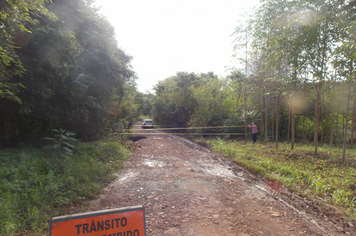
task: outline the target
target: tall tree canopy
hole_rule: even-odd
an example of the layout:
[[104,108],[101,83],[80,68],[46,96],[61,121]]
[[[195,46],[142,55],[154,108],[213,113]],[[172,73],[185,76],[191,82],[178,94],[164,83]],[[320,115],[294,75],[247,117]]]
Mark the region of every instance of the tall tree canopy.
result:
[[20,59],[16,52],[16,47],[20,47],[24,45],[28,42],[28,34],[32,32],[26,26],[27,23],[35,24],[39,23],[34,16],[44,15],[54,20],[54,15],[49,12],[45,6],[45,1],[41,0],[14,0],[12,1],[1,1],[0,4],[0,79],[0,99],[5,98],[21,103],[21,101],[16,94],[21,85],[13,82],[12,80],[14,76],[20,76],[26,71]]
[[[317,154],[318,141],[324,142],[327,138],[333,140],[329,134],[336,134],[328,129],[335,126],[331,121],[330,111],[334,115],[335,111],[329,110],[328,101],[329,91],[333,90],[335,96],[335,82],[338,81],[338,90],[343,86],[355,86],[353,79],[353,66],[355,58],[355,2],[342,0],[322,1],[311,0],[305,1],[293,1],[273,0],[263,2],[248,22],[248,26],[235,30],[236,44],[245,43],[241,34],[245,28],[251,29],[253,51],[249,55],[248,59],[249,76],[247,86],[257,78],[263,82],[263,88],[260,93],[264,94],[266,102],[263,106],[263,100],[259,109],[268,111],[265,114],[267,118],[265,124],[273,122],[273,113],[268,110],[274,100],[273,96],[278,93],[285,102],[287,109],[280,110],[282,119],[280,132],[285,132],[288,141],[292,141],[292,149],[294,139],[298,133],[303,133],[304,138],[314,139],[315,147],[315,154]],[[338,100],[340,104],[337,112],[341,112],[349,119],[347,114],[348,108],[344,106],[348,100],[344,93]],[[288,117],[287,129],[285,129],[284,117]],[[311,137],[310,130],[311,125],[314,129],[314,135]],[[275,86],[276,81],[282,89]],[[350,80],[347,84],[342,84]]]
[[217,77],[213,73],[201,74],[190,73],[184,72],[179,72],[174,76],[172,76],[158,83],[155,88],[156,93],[156,97],[154,101],[153,111],[154,115],[154,119],[159,123],[163,125],[180,126],[186,126],[194,112],[197,105],[197,102],[194,93],[195,89],[201,86],[210,79]]
[[[272,0],[260,2],[261,4],[245,23],[236,28],[233,35],[236,46],[235,56],[242,61],[245,68],[244,76],[238,73],[222,78],[210,77],[201,83],[199,74],[177,74],[157,84],[154,108],[156,121],[162,124],[192,126],[243,125],[255,121],[267,141],[279,138],[290,143],[293,150],[295,139],[314,141],[316,155],[319,142],[343,143],[355,136],[356,110],[356,89],[354,68],[356,51],[356,5],[355,1],[340,0],[322,1],[317,0],[297,1]],[[351,132],[346,129],[352,124]],[[344,135],[340,135],[342,126]]]
[[[138,107],[131,104],[128,100],[135,102],[135,75],[130,66],[131,57],[124,53],[116,44],[114,28],[85,0],[54,0],[43,5],[38,1],[28,1],[27,18],[19,32],[22,38],[17,40],[15,36],[9,36],[7,40],[13,41],[13,46],[17,43],[19,47],[12,47],[12,59],[7,66],[2,60],[2,65],[8,68],[14,61],[19,62],[15,73],[6,73],[6,83],[21,84],[21,88],[18,88],[17,100],[6,97],[0,100],[1,126],[2,140],[10,140],[16,137],[24,140],[43,137],[51,128],[60,127],[76,132],[80,138],[93,139],[104,131],[109,119],[126,120],[125,124],[129,125],[137,114]],[[34,11],[35,4],[43,10],[39,12]],[[128,108],[133,110],[128,112]]]

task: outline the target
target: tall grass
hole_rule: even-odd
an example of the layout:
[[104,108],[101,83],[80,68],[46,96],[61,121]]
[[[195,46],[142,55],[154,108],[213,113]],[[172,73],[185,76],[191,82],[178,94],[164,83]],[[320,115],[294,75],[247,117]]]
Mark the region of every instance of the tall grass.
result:
[[100,191],[103,185],[113,178],[113,172],[120,169],[122,162],[131,154],[119,142],[94,142],[86,144],[82,143],[77,146],[77,154],[67,158],[60,158],[51,157],[50,153],[41,150],[33,149],[25,149],[21,150],[9,149],[0,151],[0,235],[15,235],[16,233],[29,231],[34,234],[39,234],[48,228],[48,221],[51,216],[67,213],[64,206],[76,202],[95,197]]
[[[347,157],[348,162],[346,164],[342,163],[342,152],[339,148],[324,146],[319,148],[319,155],[315,156],[313,146],[297,144],[292,152],[288,144],[280,144],[278,151],[273,144],[267,145],[223,140],[219,139],[205,140],[213,149],[234,160],[254,172],[261,175],[278,180],[290,189],[298,192],[304,196],[308,196],[315,199],[321,199],[325,202],[339,208],[340,211],[349,216],[351,220],[355,220],[356,214],[356,162],[355,158],[356,154],[355,150],[349,149]],[[202,142],[202,140],[197,141]]]

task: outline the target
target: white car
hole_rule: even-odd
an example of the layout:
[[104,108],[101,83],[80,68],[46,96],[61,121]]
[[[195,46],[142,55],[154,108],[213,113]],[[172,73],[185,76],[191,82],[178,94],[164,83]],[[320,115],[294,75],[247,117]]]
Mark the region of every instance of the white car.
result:
[[150,119],[145,119],[142,123],[142,128],[154,128],[154,122]]

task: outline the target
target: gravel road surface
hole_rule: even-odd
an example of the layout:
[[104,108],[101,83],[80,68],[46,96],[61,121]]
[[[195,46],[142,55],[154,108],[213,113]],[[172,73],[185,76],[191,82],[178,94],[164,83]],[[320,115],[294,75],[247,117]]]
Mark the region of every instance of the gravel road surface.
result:
[[104,194],[90,203],[89,211],[140,205],[145,206],[146,218],[146,235],[198,236],[221,235],[259,236],[264,235],[355,235],[354,227],[337,218],[335,213],[326,214],[320,206],[289,191],[275,181],[264,181],[251,174],[228,158],[226,158],[180,136],[168,135],[155,130],[138,130],[135,143],[137,148],[130,160],[126,162],[124,169],[117,173],[117,178],[105,189]]

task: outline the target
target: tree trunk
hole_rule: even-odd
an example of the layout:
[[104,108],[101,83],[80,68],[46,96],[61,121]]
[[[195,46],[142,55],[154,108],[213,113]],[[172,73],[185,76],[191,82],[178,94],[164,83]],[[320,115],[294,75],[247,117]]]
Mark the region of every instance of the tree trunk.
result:
[[246,99],[247,95],[246,86],[246,79],[245,77],[245,81],[244,96],[244,112],[245,128],[245,141],[247,141],[247,125],[246,110]]
[[277,98],[276,113],[276,147],[278,150],[278,139],[279,131],[278,133],[279,121],[279,101],[280,95],[278,94]]
[[[323,96],[322,99],[322,103],[318,105],[321,107],[321,143],[323,143],[324,123],[324,101],[325,93],[324,76],[324,72],[326,57],[326,50],[328,37],[326,29],[328,26],[328,22],[326,22],[326,24],[324,27],[323,47],[322,55],[321,70],[320,81],[319,83],[321,87],[322,85],[322,90],[320,86],[319,89],[319,97],[321,91]],[[320,96],[319,99],[320,101]],[[319,121],[319,116],[318,119]]]
[[342,129],[344,132],[345,124],[345,114],[343,114],[343,117],[342,126],[343,124]]
[[293,93],[292,104],[292,128],[291,126],[292,131],[291,134],[292,132],[291,143],[291,150],[295,149],[294,148],[295,136],[295,108],[294,95]]
[[324,127],[324,116],[325,118],[324,112],[325,92],[325,85],[323,81],[322,97],[321,110],[321,123],[320,121],[321,125],[321,141],[322,145],[323,143],[324,139],[323,141]]
[[347,133],[347,129],[348,125],[347,124],[349,112],[350,95],[350,87],[349,85],[348,94],[347,103],[346,112],[346,116],[345,118],[346,120],[344,128],[344,132],[343,149],[343,161],[345,164],[346,160],[346,145]]
[[264,96],[261,96],[261,122],[260,135],[260,139],[262,142],[263,138],[263,100]]
[[[268,139],[267,135],[268,136],[267,130],[268,126],[268,116],[267,118],[268,110],[268,106],[267,108],[268,101],[268,97],[266,94],[265,99],[265,144],[267,144]],[[267,90],[266,93],[267,95]]]
[[274,96],[273,98],[272,96],[272,101],[271,105],[272,103],[271,112],[271,120],[272,134],[272,143],[274,140],[274,110],[273,103],[275,100]]
[[247,76],[247,69],[248,63],[247,58],[248,53],[247,49],[248,45],[248,35],[247,24],[245,29],[246,33],[246,38],[245,36],[246,41],[245,48],[245,78],[244,83],[245,81],[244,96],[244,110],[245,128],[245,142],[247,142],[247,126],[246,109],[247,91],[247,82],[246,84]]
[[333,145],[333,140],[334,124],[334,109],[335,107],[333,101],[332,103],[332,111],[331,122],[331,126],[330,141],[330,145]]
[[[308,93],[306,87],[305,85],[304,87],[304,95],[306,99],[306,105],[303,112],[304,113],[303,116],[303,143],[306,144],[307,142],[307,114],[308,110],[307,112],[308,106]],[[308,78],[308,72],[307,72],[305,77]],[[304,80],[304,82],[304,86],[306,83]]]
[[[356,111],[356,98],[353,99],[353,104],[352,119],[351,137],[350,144],[351,148],[353,148],[354,131],[355,127]],[[354,95],[356,91],[356,90],[355,88],[354,91]]]
[[[291,150],[295,149],[294,148],[295,138],[295,95],[296,87],[297,77],[297,73],[296,69],[295,69],[294,70],[293,76],[294,82],[293,88],[292,103],[292,129],[291,146]],[[298,66],[298,62],[296,59],[295,68],[296,68]]]
[[305,125],[306,119],[306,109],[304,109],[303,112],[303,133],[302,135],[303,141],[304,144],[306,140],[305,136],[306,138],[306,129],[305,131],[306,127],[306,123]]
[[314,155],[317,155],[318,141],[318,134],[319,116],[319,110],[320,96],[321,80],[318,84],[317,89],[317,99],[315,109],[315,121],[314,138],[314,142],[315,150]]
[[[345,164],[346,160],[346,144],[347,134],[347,130],[348,124],[347,126],[348,121],[349,111],[350,95],[351,87],[351,79],[350,82],[348,84],[348,95],[347,99],[346,116],[346,120],[344,129],[344,133],[343,150],[343,161]],[[353,63],[354,62],[350,61],[350,77],[352,76],[353,70]],[[353,139],[353,137],[350,138]]]
[[337,109],[336,120],[336,131],[335,140],[335,144],[339,143],[338,142],[338,135],[339,131],[338,133],[339,123],[339,108]]
[[307,143],[308,128],[307,125],[308,117],[307,108],[305,111],[305,124],[306,128],[305,135],[304,140],[305,138],[305,143]]
[[291,142],[290,141],[290,135],[291,119],[291,105],[289,102],[288,107],[288,116],[289,114],[288,119],[288,124],[287,139],[287,143]]

